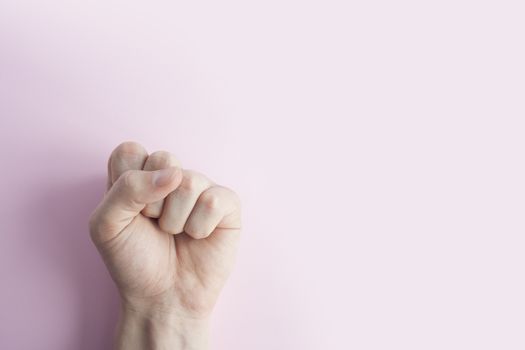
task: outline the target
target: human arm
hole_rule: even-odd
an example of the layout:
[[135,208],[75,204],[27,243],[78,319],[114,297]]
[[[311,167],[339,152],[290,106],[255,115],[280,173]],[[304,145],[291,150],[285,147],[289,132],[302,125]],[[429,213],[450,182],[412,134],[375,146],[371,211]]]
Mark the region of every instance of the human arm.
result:
[[118,288],[121,299],[120,320],[117,329],[116,349],[132,349],[130,344],[140,344],[141,348],[206,349],[209,318],[221,290],[233,267],[241,226],[240,202],[238,196],[230,189],[219,185],[200,173],[182,168],[179,161],[170,153],[161,151],[150,154],[139,144],[126,141],[113,151],[108,161],[108,186],[104,197],[90,217],[90,234]]

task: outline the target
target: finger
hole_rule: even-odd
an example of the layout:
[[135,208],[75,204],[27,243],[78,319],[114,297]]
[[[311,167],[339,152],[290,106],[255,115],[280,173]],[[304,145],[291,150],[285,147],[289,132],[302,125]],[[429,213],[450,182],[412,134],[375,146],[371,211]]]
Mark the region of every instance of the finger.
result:
[[[163,169],[174,166],[181,167],[181,163],[174,155],[169,152],[163,151],[156,151],[148,156],[145,162],[144,166],[144,170],[150,171]],[[163,206],[164,201],[162,200],[147,205],[142,212],[143,215],[153,218],[159,218],[161,214]]]
[[159,227],[164,231],[173,234],[178,234],[184,232],[184,227],[187,220],[201,193],[214,184],[202,174],[188,170],[183,170],[183,178],[179,187],[165,199],[162,213],[159,219]]
[[110,155],[108,167],[109,174],[108,175],[109,179],[108,184],[109,186],[113,185],[122,174],[129,170],[142,170],[145,162],[148,156],[146,149],[138,143],[130,141],[122,143],[115,148]]
[[101,203],[95,210],[90,219],[90,231],[95,242],[100,242],[109,240],[118,235],[144,208],[148,204],[163,199],[179,185],[182,179],[182,172],[180,168],[172,167],[166,169],[154,171],[130,170],[121,175],[111,188]]
[[217,228],[230,229],[240,229],[240,202],[238,197],[234,191],[222,186],[213,186],[201,193],[185,225],[184,230],[187,234],[196,239],[200,239],[208,237]]

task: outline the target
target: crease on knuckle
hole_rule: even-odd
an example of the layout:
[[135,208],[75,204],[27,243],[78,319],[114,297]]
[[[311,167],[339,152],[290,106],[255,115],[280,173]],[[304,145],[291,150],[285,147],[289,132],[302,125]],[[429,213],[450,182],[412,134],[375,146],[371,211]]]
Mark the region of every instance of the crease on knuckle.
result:
[[135,187],[134,178],[133,173],[135,172],[132,170],[126,170],[121,176],[123,184],[123,190],[128,191],[134,191]]
[[213,191],[206,191],[200,196],[199,200],[202,205],[208,210],[213,210],[219,208],[221,204],[220,196],[216,193]]
[[197,175],[193,174],[189,174],[189,175],[184,177],[180,187],[183,190],[189,192],[197,191],[200,186],[201,181],[200,180]]

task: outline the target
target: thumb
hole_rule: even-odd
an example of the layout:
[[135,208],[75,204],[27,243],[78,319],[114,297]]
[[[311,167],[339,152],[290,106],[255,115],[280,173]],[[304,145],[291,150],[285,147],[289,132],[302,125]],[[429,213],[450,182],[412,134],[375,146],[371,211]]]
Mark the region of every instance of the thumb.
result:
[[93,213],[90,219],[90,232],[93,239],[96,243],[106,241],[116,236],[143,210],[146,205],[163,199],[170,193],[178,187],[182,180],[182,170],[176,166],[154,171],[133,170],[129,170],[122,174],[107,193],[102,201]]

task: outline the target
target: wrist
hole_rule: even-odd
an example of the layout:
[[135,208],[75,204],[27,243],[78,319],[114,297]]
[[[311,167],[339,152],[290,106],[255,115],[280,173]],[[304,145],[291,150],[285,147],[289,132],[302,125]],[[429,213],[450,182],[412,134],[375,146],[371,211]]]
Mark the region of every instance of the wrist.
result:
[[128,304],[122,303],[117,333],[116,349],[121,350],[143,349],[147,348],[152,350],[159,349],[186,350],[202,350],[207,349],[208,344],[209,318],[195,318],[153,309],[138,309]]

